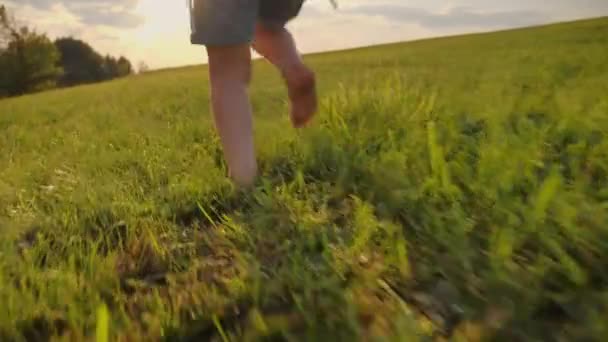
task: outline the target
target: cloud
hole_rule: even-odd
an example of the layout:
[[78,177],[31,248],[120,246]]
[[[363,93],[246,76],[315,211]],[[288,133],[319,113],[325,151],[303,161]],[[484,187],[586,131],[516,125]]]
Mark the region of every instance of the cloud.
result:
[[37,9],[45,10],[49,10],[59,3],[81,20],[83,23],[91,25],[101,25],[125,28],[133,28],[139,26],[144,22],[143,18],[133,12],[139,0],[65,0],[61,1],[55,0],[18,0],[18,4],[22,6],[31,6]]
[[522,26],[541,23],[550,20],[547,15],[537,11],[529,10],[497,11],[477,11],[468,7],[453,7],[441,12],[434,12],[419,8],[410,7],[403,5],[387,3],[385,4],[369,4],[346,8],[341,11],[348,13],[370,16],[379,16],[391,21],[416,23],[423,27],[431,29],[443,29],[473,27],[492,28]]

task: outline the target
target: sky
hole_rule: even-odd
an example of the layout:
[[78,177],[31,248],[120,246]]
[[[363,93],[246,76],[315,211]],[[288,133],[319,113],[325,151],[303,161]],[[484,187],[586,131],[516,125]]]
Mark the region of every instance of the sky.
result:
[[[300,16],[288,25],[297,40],[299,50],[305,53],[332,50],[464,33],[489,31],[608,15],[608,0],[359,0],[338,0],[340,7],[336,10],[331,6],[329,0],[307,0]],[[151,69],[205,63],[205,47],[190,45],[190,22],[187,0],[0,0],[14,13],[17,19],[40,32],[45,32],[52,38],[69,36],[85,40],[101,53],[126,56],[135,64],[145,62]]]

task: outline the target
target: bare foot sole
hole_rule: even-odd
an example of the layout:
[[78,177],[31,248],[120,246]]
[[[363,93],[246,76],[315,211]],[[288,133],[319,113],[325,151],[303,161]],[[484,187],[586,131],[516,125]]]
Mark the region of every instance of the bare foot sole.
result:
[[306,125],[314,116],[317,110],[317,100],[315,75],[310,69],[303,67],[302,69],[285,78],[287,84],[290,102],[291,112],[290,112],[292,123],[295,128],[300,128]]

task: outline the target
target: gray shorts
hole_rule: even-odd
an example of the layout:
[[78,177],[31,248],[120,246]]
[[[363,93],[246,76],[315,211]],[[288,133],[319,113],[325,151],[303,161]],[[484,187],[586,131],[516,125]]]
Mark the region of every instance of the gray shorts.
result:
[[216,46],[225,45],[236,45],[251,42],[256,24],[258,23],[270,29],[281,29],[292,19],[298,15],[302,7],[304,0],[189,0],[190,4],[191,24],[191,44]]

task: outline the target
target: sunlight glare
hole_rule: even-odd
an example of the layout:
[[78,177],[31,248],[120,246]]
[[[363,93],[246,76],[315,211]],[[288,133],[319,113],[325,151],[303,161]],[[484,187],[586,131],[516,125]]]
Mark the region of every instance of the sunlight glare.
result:
[[145,23],[140,29],[140,37],[146,39],[152,39],[160,35],[166,36],[166,35],[178,32],[183,33],[190,29],[189,13],[187,6],[187,0],[175,1],[149,0],[140,0],[136,8],[136,13],[144,18]]

